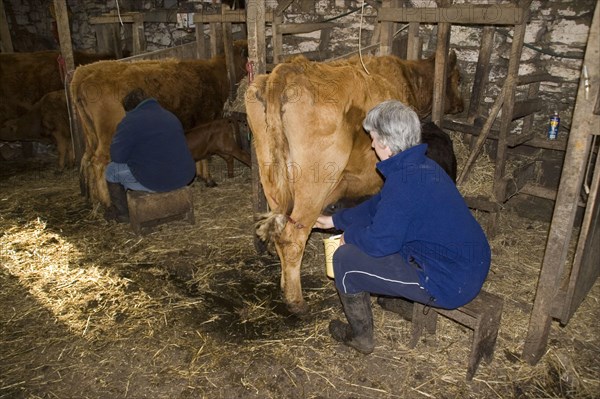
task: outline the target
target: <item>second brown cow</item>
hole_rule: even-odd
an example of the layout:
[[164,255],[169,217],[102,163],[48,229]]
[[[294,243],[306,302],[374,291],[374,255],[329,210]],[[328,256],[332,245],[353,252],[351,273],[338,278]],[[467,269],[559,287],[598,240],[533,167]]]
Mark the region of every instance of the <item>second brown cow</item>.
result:
[[203,179],[209,187],[216,185],[210,174],[206,163],[201,161],[207,160],[211,155],[219,155],[227,162],[228,177],[233,177],[233,162],[234,158],[248,166],[252,165],[251,164],[250,154],[242,149],[237,139],[239,135],[237,124],[234,120],[224,119],[220,119],[199,125],[187,131],[186,132],[186,140],[197,166],[197,175]]

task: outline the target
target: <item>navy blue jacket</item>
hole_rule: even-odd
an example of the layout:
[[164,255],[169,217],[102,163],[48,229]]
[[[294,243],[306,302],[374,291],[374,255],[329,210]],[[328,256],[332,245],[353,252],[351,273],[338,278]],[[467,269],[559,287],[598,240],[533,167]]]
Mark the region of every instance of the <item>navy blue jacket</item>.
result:
[[118,125],[110,147],[111,161],[118,163],[126,163],[139,183],[154,191],[164,192],[183,187],[192,181],[195,176],[195,163],[186,142],[182,125],[176,116],[162,107],[155,99],[151,98],[143,101],[134,109],[128,112]]
[[471,213],[454,183],[438,164],[425,156],[427,144],[420,144],[377,164],[377,168],[386,179],[380,193],[355,207],[338,212],[333,217],[335,227],[344,231],[345,242],[353,244],[371,256],[378,257],[399,253],[407,261],[414,260],[422,268],[419,272],[421,285],[436,299],[432,306],[455,308],[466,304],[478,294],[489,270],[491,258],[490,247],[483,231]]

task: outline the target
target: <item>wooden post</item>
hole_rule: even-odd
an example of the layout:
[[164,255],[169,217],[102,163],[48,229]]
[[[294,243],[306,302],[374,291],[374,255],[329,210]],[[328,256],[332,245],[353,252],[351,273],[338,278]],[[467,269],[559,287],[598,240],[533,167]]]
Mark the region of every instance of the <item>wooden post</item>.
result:
[[[75,68],[70,29],[66,0],[54,0],[54,4],[56,16],[56,20],[62,56],[65,62],[66,70],[65,85],[68,86]],[[76,165],[80,164],[85,148],[85,143],[82,130],[79,124],[79,120],[76,116],[76,109],[70,97],[70,90],[65,90],[68,97],[68,105],[70,108],[70,117],[72,136],[72,141],[75,161]]]
[[[246,17],[248,33],[248,42],[249,60],[256,75],[266,73],[266,52],[265,29],[266,18],[265,17],[266,10],[265,5],[265,0],[248,0],[246,7]],[[252,187],[253,209],[255,215],[264,213],[269,209],[266,200],[260,181],[259,168],[254,145],[251,145],[252,172]],[[261,246],[259,241],[255,239],[255,247],[257,251],[261,251]]]
[[218,55],[223,53],[222,23],[215,22],[210,24],[210,41],[211,57],[214,57]]
[[197,51],[197,58],[201,59],[205,59],[209,58],[207,54],[206,43],[204,35],[204,23],[199,22],[195,20],[195,31]]
[[[381,26],[380,33],[380,48],[379,55],[387,55],[391,54],[392,50],[393,34],[393,22],[378,22]],[[378,9],[378,15],[385,13],[385,8],[390,8],[392,5],[392,0],[383,0],[382,6]]]
[[[228,74],[230,90],[229,96],[229,100],[232,101],[235,99],[236,93],[236,75],[234,59],[234,49],[233,42],[232,23],[230,22],[226,22],[222,24],[222,32],[224,52],[226,61],[226,65]],[[224,4],[222,7],[222,13],[224,14],[227,8]]]
[[141,13],[135,13],[133,16],[132,39],[133,43],[132,49],[133,55],[137,55],[145,52],[145,44],[144,21],[144,15]]
[[[568,254],[579,197],[585,170],[585,165],[591,145],[591,137],[600,131],[599,118],[593,115],[594,103],[593,95],[586,99],[584,79],[580,78],[570,134],[551,224],[535,298],[522,357],[531,364],[536,364],[545,352],[553,316],[552,311],[554,300],[563,277],[564,267]],[[600,35],[600,6],[597,3],[589,33],[583,65],[587,66],[593,87],[597,87],[600,83],[599,69],[600,57],[598,44]]]
[[503,181],[507,156],[508,135],[512,121],[515,102],[515,89],[517,85],[520,62],[529,13],[529,7],[532,0],[523,0],[521,5],[523,9],[523,18],[520,24],[515,26],[509,64],[505,84],[507,90],[502,110],[502,114],[497,146],[494,181],[494,195],[497,202],[502,203],[506,200],[505,195],[506,187]]
[[11,37],[7,19],[3,3],[3,0],[0,0],[0,43],[1,47],[0,49],[2,53],[14,52],[14,50]]
[[[444,111],[444,105],[446,89],[447,62],[449,47],[451,24],[448,22],[440,22],[438,23],[437,44],[435,57],[434,82],[432,112],[432,122],[441,128]],[[447,6],[450,2],[450,0],[438,0],[438,6],[440,7]]]
[[409,24],[408,33],[407,60],[419,60],[421,57],[422,47],[421,40],[419,36],[419,32],[420,24],[417,22],[410,22]]

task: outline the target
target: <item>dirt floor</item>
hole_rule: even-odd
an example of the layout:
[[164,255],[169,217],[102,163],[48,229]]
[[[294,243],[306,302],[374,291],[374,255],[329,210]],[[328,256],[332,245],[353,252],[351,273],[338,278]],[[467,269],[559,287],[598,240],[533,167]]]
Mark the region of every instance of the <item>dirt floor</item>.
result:
[[[598,282],[565,328],[553,323],[546,355],[533,367],[520,359],[525,339],[549,224],[502,213],[498,233],[491,239],[494,261],[485,289],[501,296],[505,301],[501,327],[493,361],[480,366],[472,382],[464,381],[473,332],[442,317],[436,335],[426,335],[413,350],[408,347],[411,323],[374,305],[376,350],[366,357],[333,341],[326,330],[330,319],[343,317],[333,284],[324,274],[323,233],[314,233],[309,241],[302,271],[303,291],[312,311],[302,320],[286,313],[279,293],[279,260],[274,256],[257,254],[254,248],[250,169],[236,165],[236,178],[226,179],[223,165],[213,168],[218,188],[193,185],[196,223],[175,222],[161,226],[146,236],[136,236],[128,225],[104,222],[101,209],[91,207],[81,195],[77,171],[57,172],[54,158],[0,163],[0,398],[166,398],[595,398],[600,391],[600,303],[600,286]],[[477,214],[483,223],[488,215]]]

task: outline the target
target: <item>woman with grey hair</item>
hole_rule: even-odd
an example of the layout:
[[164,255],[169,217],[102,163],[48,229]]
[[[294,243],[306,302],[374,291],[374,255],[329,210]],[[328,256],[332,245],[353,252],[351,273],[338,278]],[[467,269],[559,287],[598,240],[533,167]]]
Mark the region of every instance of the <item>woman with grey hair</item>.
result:
[[421,143],[421,126],[417,115],[411,108],[395,100],[388,100],[376,106],[367,113],[363,126],[370,134],[373,147],[380,161],[376,166],[386,181],[379,193],[353,208],[341,210],[332,216],[320,215],[314,227],[323,229],[334,228],[344,231],[340,246],[333,256],[335,283],[348,323],[337,320],[330,321],[329,329],[333,338],[365,354],[374,351],[373,328],[370,294],[388,297],[392,302],[407,300],[441,308],[452,309],[465,305],[478,295],[489,270],[491,257],[489,244],[483,231],[471,213],[452,180],[437,163],[425,156],[427,145]]

